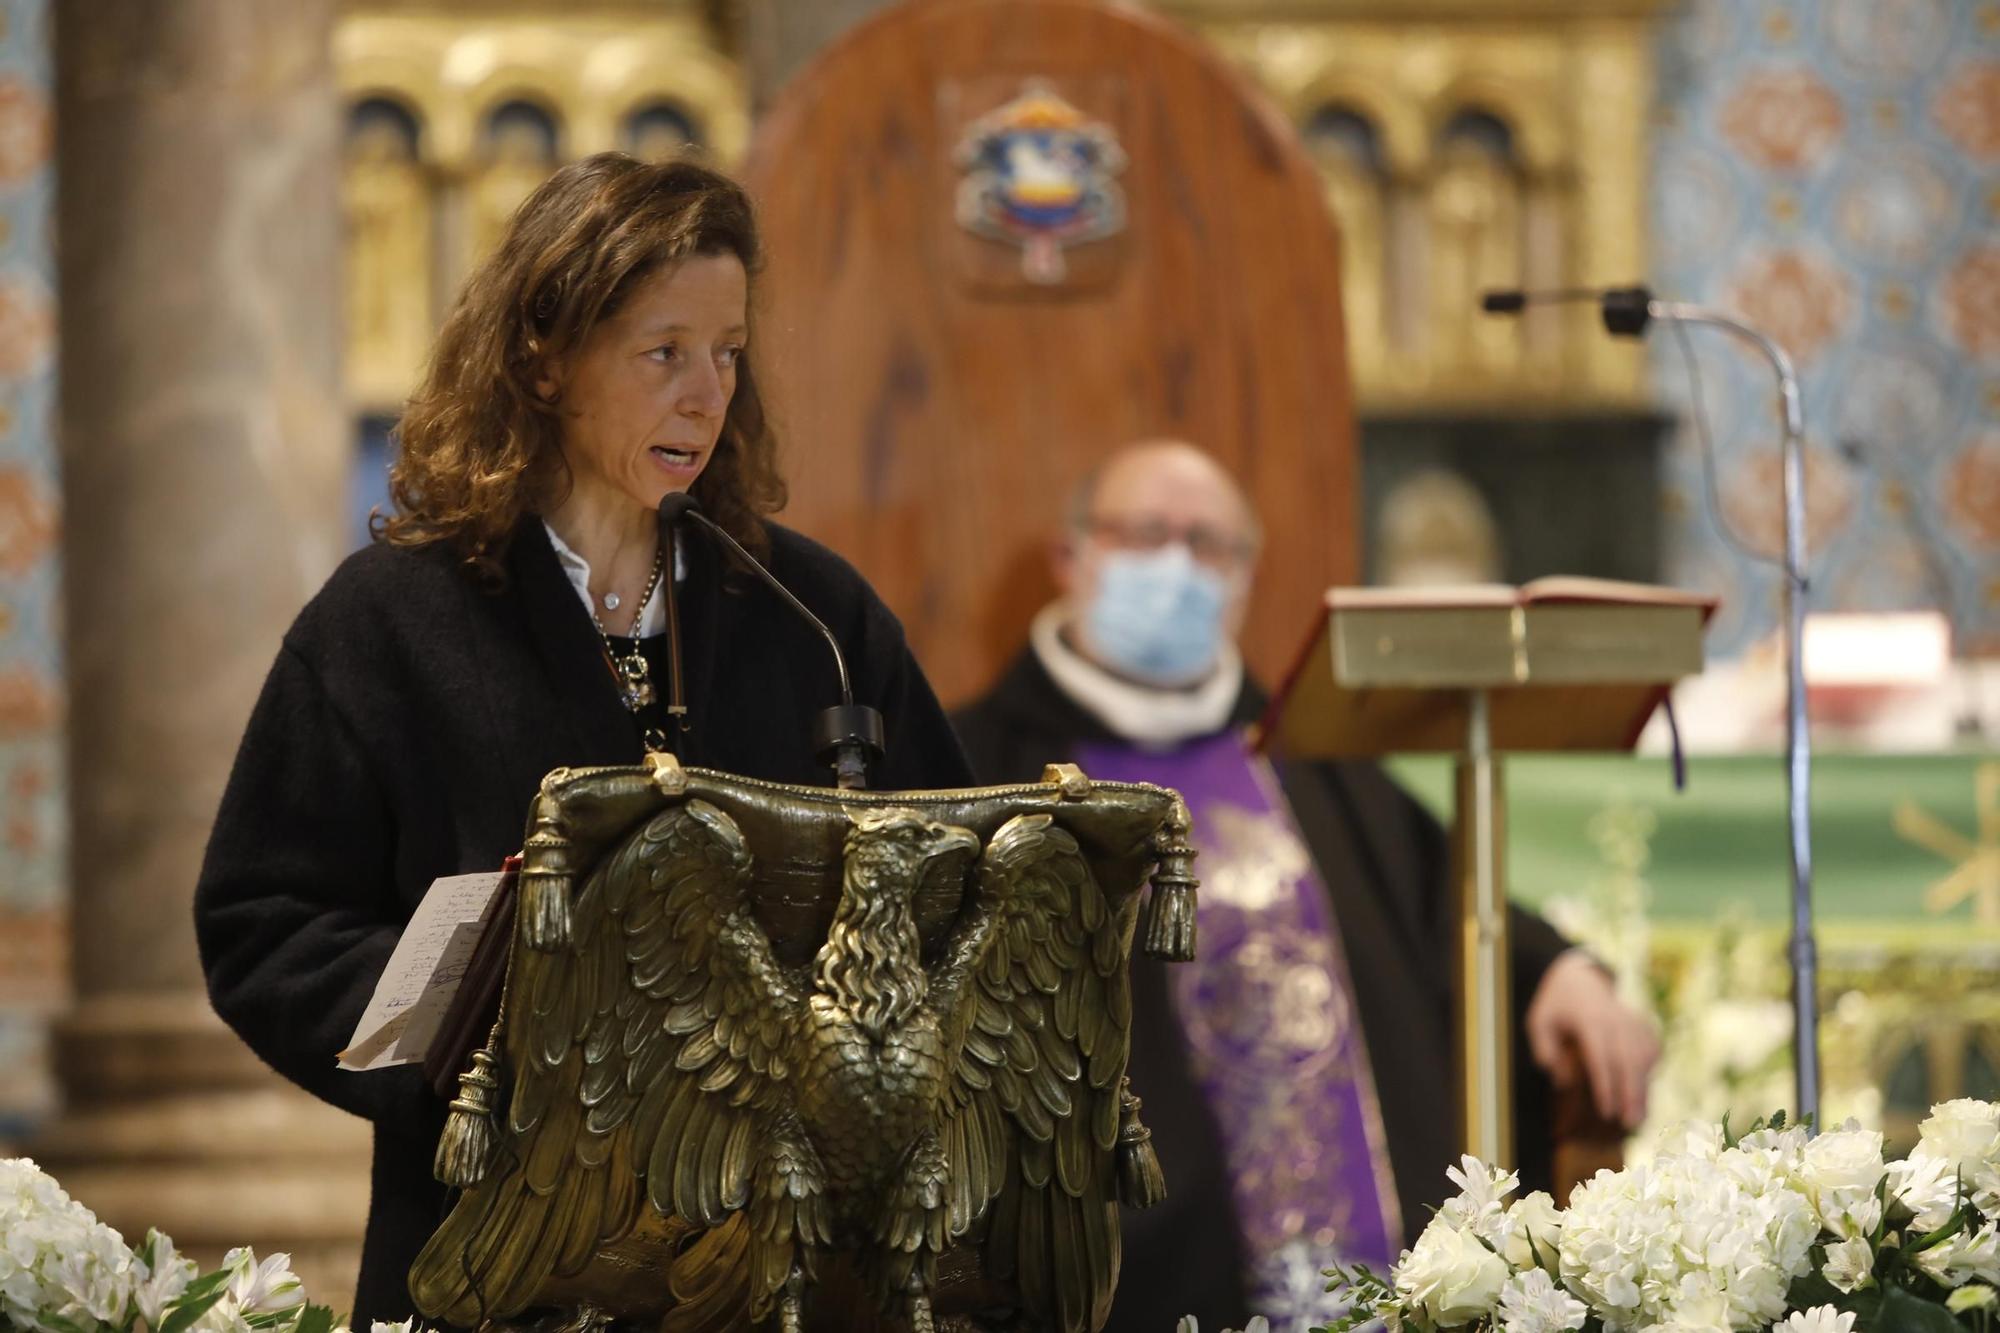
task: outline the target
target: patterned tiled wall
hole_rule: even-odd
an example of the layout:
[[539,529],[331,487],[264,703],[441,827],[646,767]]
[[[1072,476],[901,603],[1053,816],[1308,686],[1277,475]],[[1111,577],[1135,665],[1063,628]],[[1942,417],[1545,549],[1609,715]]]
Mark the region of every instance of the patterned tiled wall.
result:
[[[1776,336],[1799,361],[1810,446],[1807,493],[1817,608],[1881,610],[1948,604],[1961,648],[2000,652],[2000,5],[1983,0],[1696,0],[1671,13],[1659,38],[1660,121],[1655,134],[1653,233],[1655,286],[1661,294],[1733,308]],[[1777,433],[1768,372],[1712,334],[1698,334],[1705,397],[1714,423],[1722,510],[1753,548],[1775,551],[1780,530]],[[1693,434],[1684,431],[1669,462],[1669,512],[1676,580],[1723,591],[1729,603],[1710,643],[1719,654],[1738,652],[1776,628],[1777,577],[1724,542],[1706,498]],[[1687,378],[1669,333],[1654,331],[1655,375],[1666,399],[1685,414]]]
[[0,1140],[46,1108],[50,1092],[42,1050],[46,1023],[66,991],[68,949],[65,904],[64,702],[60,653],[59,484],[56,442],[55,272],[50,232],[53,198],[53,77],[47,0],[0,0]]

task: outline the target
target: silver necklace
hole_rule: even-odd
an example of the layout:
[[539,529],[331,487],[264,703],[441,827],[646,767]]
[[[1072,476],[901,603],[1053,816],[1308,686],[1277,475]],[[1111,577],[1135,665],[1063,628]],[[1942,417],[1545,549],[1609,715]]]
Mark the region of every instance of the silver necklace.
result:
[[[596,610],[591,608],[591,618],[600,635],[607,660],[611,667],[619,689],[621,701],[628,710],[636,714],[654,702],[656,696],[649,665],[640,649],[640,632],[643,615],[661,581],[665,566],[664,553],[657,552],[649,581],[639,600],[633,617],[630,635],[633,642],[630,654],[620,656],[614,648],[610,636]],[[613,599],[606,598],[608,606]]]

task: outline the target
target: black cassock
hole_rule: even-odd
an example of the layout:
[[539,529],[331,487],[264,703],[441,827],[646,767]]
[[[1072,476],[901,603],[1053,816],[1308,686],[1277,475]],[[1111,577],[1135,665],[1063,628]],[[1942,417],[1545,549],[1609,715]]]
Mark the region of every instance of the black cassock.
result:
[[[1449,850],[1446,831],[1374,762],[1280,762],[1278,777],[1331,898],[1370,1058],[1404,1224],[1411,1241],[1451,1189],[1443,1173],[1459,1157],[1453,1063]],[[1192,1313],[1204,1328],[1239,1326],[1250,1313],[1222,1140],[1195,1076],[1168,991],[1167,967],[1135,953],[1132,1079],[1165,1171],[1169,1198],[1153,1210],[1125,1212],[1123,1270],[1109,1328],[1125,1333],[1157,1333]],[[1079,744],[1121,743],[1098,719],[1061,691],[1030,648],[1017,658],[990,693],[952,718],[980,782],[1034,781],[1047,763],[1071,761]],[[1549,1088],[1518,1036],[1515,1045],[1520,1168],[1524,1190],[1550,1187]],[[1516,907],[1509,913],[1517,1023],[1542,975],[1568,944],[1542,919]],[[1233,708],[1233,726],[1256,720],[1267,699],[1248,681]]]
[[[214,1007],[263,1059],[309,1092],[374,1123],[373,1190],[353,1326],[411,1315],[406,1269],[444,1214],[447,1191],[432,1179],[432,1156],[445,1111],[414,1066],[356,1074],[335,1066],[405,922],[436,877],[495,869],[522,844],[527,808],[543,776],[554,767],[637,763],[643,754],[638,726],[619,701],[599,637],[536,519],[517,529],[500,589],[481,588],[447,549],[373,546],[351,557],[292,625],[251,718],[223,799],[196,895],[196,928]],[[767,588],[725,570],[706,538],[689,535],[680,610],[692,731],[680,751],[685,762],[771,780],[830,786],[830,773],[811,756],[811,718],[839,696],[826,644]],[[836,633],[848,657],[856,699],[883,711],[889,756],[870,775],[876,788],[955,787],[970,781],[963,755],[893,616],[848,563],[800,535],[772,526],[771,570]],[[646,644],[663,692],[659,638]]]

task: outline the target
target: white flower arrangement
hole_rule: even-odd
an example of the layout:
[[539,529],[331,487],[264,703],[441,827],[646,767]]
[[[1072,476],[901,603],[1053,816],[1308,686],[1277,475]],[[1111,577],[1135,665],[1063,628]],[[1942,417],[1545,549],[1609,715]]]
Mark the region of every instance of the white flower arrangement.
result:
[[1736,1137],[1725,1126],[1682,1126],[1663,1135],[1650,1159],[1619,1171],[1603,1171],[1575,1188],[1565,1210],[1539,1192],[1509,1203],[1518,1179],[1469,1156],[1447,1174],[1459,1188],[1386,1276],[1358,1268],[1328,1274],[1353,1303],[1335,1333],[1376,1322],[1393,1333],[1997,1333],[2000,1301],[2000,1105],[1961,1098],[1934,1107],[1908,1160],[1885,1162],[1881,1134],[1849,1124],[1815,1136],[1777,1116]]
[[[259,1259],[249,1247],[229,1250],[219,1270],[203,1275],[195,1262],[178,1254],[170,1238],[152,1230],[136,1252],[29,1159],[0,1159],[0,1329],[39,1333],[349,1333],[326,1305],[310,1305],[285,1253]],[[376,1323],[373,1333],[410,1333],[409,1327]]]

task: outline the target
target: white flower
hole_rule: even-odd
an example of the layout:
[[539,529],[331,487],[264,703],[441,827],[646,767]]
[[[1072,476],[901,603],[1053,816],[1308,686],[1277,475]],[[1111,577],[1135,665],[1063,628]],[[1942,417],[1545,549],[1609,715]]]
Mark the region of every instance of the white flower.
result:
[[[371,1333],[413,1333],[413,1319],[406,1319],[401,1321],[391,1322],[378,1320],[373,1322]],[[1182,1321],[1186,1327],[1187,1333],[1198,1333],[1194,1316],[1185,1316]]]
[[1919,1150],[1903,1160],[1889,1165],[1890,1192],[1914,1215],[1912,1230],[1919,1235],[1941,1228],[1949,1220],[1958,1203],[1959,1180],[1955,1164],[1946,1158]]
[[1657,1156],[1714,1160],[1724,1149],[1723,1131],[1720,1125],[1710,1122],[1689,1120],[1672,1123],[1661,1130],[1654,1143],[1654,1151]]
[[1440,1212],[1420,1235],[1415,1247],[1404,1254],[1393,1275],[1395,1290],[1405,1306],[1420,1308],[1433,1322],[1447,1326],[1465,1323],[1490,1314],[1508,1275],[1506,1264],[1474,1235],[1459,1229]]
[[1970,1178],[2000,1155],[2000,1107],[1988,1102],[1960,1098],[1933,1106],[1931,1115],[1920,1124],[1918,1152],[1942,1158]]
[[1509,1278],[1502,1290],[1497,1307],[1500,1329],[1505,1333],[1568,1333],[1582,1328],[1589,1312],[1586,1306],[1556,1284],[1545,1270],[1534,1268]]
[[1711,1328],[1762,1328],[1786,1312],[1789,1283],[1811,1268],[1811,1249],[1821,1230],[1811,1203],[1792,1183],[1806,1144],[1802,1134],[1766,1130],[1732,1149],[1714,1150],[1707,1136],[1683,1134],[1680,1141],[1690,1152],[1664,1151],[1653,1162],[1618,1172],[1603,1172],[1573,1191],[1558,1243],[1561,1276],[1568,1287],[1592,1306],[1614,1333],[1667,1326],[1683,1331]]
[[1699,1271],[1683,1275],[1669,1302],[1673,1327],[1690,1330],[1729,1329],[1733,1326],[1731,1304],[1728,1294],[1722,1289],[1715,1274]]
[[1783,1129],[1765,1128],[1743,1136],[1733,1150],[1717,1155],[1718,1163],[1729,1161],[1733,1153],[1737,1159],[1796,1176],[1810,1142],[1803,1125],[1793,1124]]
[[1989,1283],[2000,1282],[2000,1233],[1990,1225],[1973,1232],[1960,1232],[1912,1256],[1912,1261],[1917,1268],[1947,1287],[1958,1287],[1970,1279],[1977,1278]]
[[1973,1189],[1973,1203],[1988,1221],[2000,1221],[2000,1166],[1990,1165],[1981,1168],[1970,1176],[1970,1183]]
[[1561,1275],[1567,1285],[1590,1304],[1613,1328],[1630,1328],[1642,1318],[1652,1322],[1664,1313],[1657,1295],[1677,1277],[1680,1267],[1672,1204],[1650,1166],[1639,1166],[1616,1172],[1602,1171],[1573,1189],[1559,1244]]
[[1958,1314],[1973,1310],[1993,1309],[2000,1300],[2000,1294],[1990,1285],[1974,1282],[1957,1288],[1947,1298],[1946,1307],[1951,1313]]
[[1500,1229],[1499,1249],[1509,1264],[1519,1270],[1541,1265],[1553,1268],[1557,1263],[1563,1216],[1545,1191],[1534,1191],[1514,1203],[1507,1211]]
[[1470,1231],[1491,1243],[1498,1243],[1502,1237],[1502,1221],[1505,1210],[1504,1197],[1519,1186],[1517,1173],[1493,1168],[1475,1156],[1467,1154],[1461,1157],[1459,1166],[1446,1169],[1446,1176],[1460,1188],[1460,1193],[1440,1206],[1438,1215],[1456,1227]]
[[170,1238],[156,1230],[149,1231],[145,1243],[135,1255],[133,1267],[133,1296],[139,1316],[148,1330],[158,1329],[166,1306],[179,1297],[198,1272],[196,1263],[179,1255]]
[[0,1160],[0,1327],[11,1323],[26,1328],[44,1328],[52,1318],[87,1327],[99,1323],[122,1323],[130,1303],[133,1280],[133,1256],[116,1232],[99,1222],[89,1210],[73,1200],[29,1159]]
[[1795,1312],[1782,1322],[1773,1326],[1772,1333],[1853,1333],[1855,1314],[1838,1312],[1832,1305],[1823,1305],[1807,1311]]
[[241,1247],[228,1251],[222,1265],[232,1273],[228,1288],[230,1297],[247,1317],[286,1310],[304,1303],[305,1297],[300,1281],[291,1271],[289,1253],[274,1254],[260,1263],[251,1248]]
[[1872,1234],[1882,1212],[1875,1192],[1887,1171],[1882,1152],[1882,1135],[1878,1132],[1845,1128],[1824,1133],[1806,1144],[1798,1172],[1808,1197],[1813,1201],[1824,1229],[1837,1235],[1851,1237]]
[[1851,1293],[1873,1282],[1872,1274],[1874,1257],[1867,1240],[1857,1236],[1827,1246],[1823,1274],[1834,1287],[1844,1293]]

